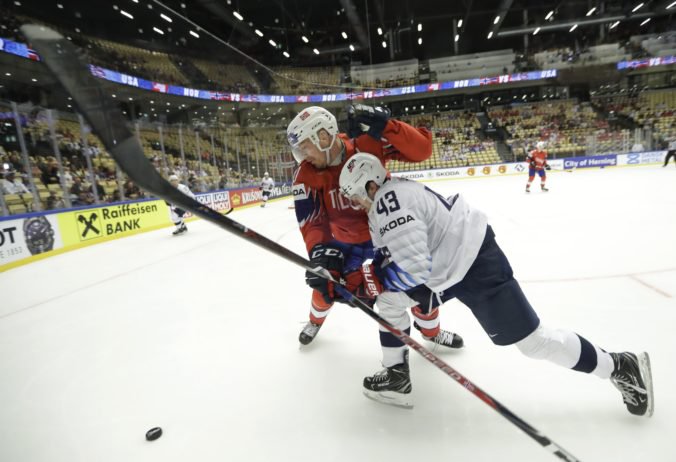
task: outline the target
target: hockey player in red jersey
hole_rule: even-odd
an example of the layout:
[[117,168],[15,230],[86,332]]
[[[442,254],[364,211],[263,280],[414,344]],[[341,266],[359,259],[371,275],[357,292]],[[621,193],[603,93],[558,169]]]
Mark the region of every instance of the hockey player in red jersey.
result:
[[545,145],[544,141],[539,141],[536,146],[536,149],[529,153],[526,160],[529,164],[529,177],[525,192],[530,192],[530,187],[536,173],[541,177],[541,190],[547,193],[548,189],[546,186],[546,170],[549,170],[550,168],[547,162],[547,153],[544,149]]
[[[295,173],[292,187],[296,214],[304,241],[312,264],[326,269],[337,277],[343,277],[349,286],[363,284],[362,292],[365,298],[375,299],[375,294],[369,294],[361,271],[363,262],[374,257],[374,251],[369,232],[367,217],[363,210],[342,196],[339,187],[339,175],[346,160],[358,151],[372,152],[385,165],[387,161],[421,162],[429,158],[432,152],[432,133],[424,128],[415,128],[403,122],[391,119],[388,109],[363,105],[348,107],[348,134],[339,133],[336,118],[327,110],[316,106],[303,109],[288,126],[287,137],[294,156],[300,165]],[[308,272],[305,281],[313,289],[310,318],[299,337],[300,343],[306,345],[314,339],[335,301],[341,300],[334,291],[333,283]],[[439,320],[414,311],[416,323],[425,338],[438,344],[454,348],[462,347],[463,342],[459,335],[440,329]],[[376,302],[379,310],[413,307],[416,303],[400,293],[386,292],[379,295]]]

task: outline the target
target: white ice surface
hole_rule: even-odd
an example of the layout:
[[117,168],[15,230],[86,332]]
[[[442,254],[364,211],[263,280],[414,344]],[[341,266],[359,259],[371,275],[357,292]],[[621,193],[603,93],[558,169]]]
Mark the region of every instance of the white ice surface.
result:
[[[361,392],[362,377],[380,370],[377,325],[359,310],[337,305],[314,343],[301,350],[296,338],[307,318],[309,298],[301,269],[208,223],[190,222],[188,235],[173,238],[169,228],[70,252],[0,274],[0,462],[347,461],[379,460],[548,461],[559,460],[416,353],[411,356],[415,409],[392,408],[366,399]],[[653,419],[631,417],[610,382],[524,357],[513,347],[494,347],[466,308],[454,300],[442,308],[442,325],[463,334],[467,347],[459,352],[439,352],[440,356],[515,413],[583,461],[676,461],[676,256],[676,168],[646,167],[551,173],[548,193],[524,194],[525,176],[429,183],[444,195],[459,191],[488,213],[498,239],[534,307],[546,325],[568,327],[609,351],[649,351],[652,361],[656,401]],[[302,254],[305,250],[288,200],[232,213],[231,217]],[[145,431],[160,425],[165,434],[156,442],[145,442]]]

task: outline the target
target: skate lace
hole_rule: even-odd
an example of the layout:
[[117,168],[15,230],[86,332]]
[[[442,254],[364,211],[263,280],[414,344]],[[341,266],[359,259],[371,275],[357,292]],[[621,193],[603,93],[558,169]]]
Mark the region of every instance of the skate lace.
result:
[[320,326],[313,323],[312,322],[308,322],[303,330],[303,332],[307,335],[314,337],[318,331],[320,327]]
[[448,346],[452,345],[454,334],[451,332],[443,330],[439,330],[441,331],[434,337],[424,337],[428,340],[440,345],[448,345]]
[[610,379],[615,386],[621,393],[625,403],[637,406],[639,401],[636,399],[638,392],[633,384],[629,382],[627,377],[623,376],[615,377]]
[[375,382],[382,382],[388,380],[388,370],[389,369],[385,368],[384,369],[376,373],[372,376],[372,381]]

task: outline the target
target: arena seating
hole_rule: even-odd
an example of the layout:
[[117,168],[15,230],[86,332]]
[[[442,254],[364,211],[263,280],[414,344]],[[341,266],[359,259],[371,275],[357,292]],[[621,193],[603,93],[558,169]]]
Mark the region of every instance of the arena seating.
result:
[[436,81],[448,81],[478,77],[493,76],[511,73],[514,67],[515,54],[511,49],[446,57],[429,60],[429,67],[431,72],[436,73]]

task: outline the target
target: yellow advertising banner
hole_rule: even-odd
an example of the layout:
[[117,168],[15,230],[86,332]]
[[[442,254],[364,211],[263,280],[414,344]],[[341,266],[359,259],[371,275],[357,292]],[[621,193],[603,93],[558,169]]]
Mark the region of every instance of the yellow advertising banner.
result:
[[62,213],[57,216],[64,247],[68,247],[90,241],[110,239],[166,226],[168,221],[168,208],[162,200],[128,203]]

